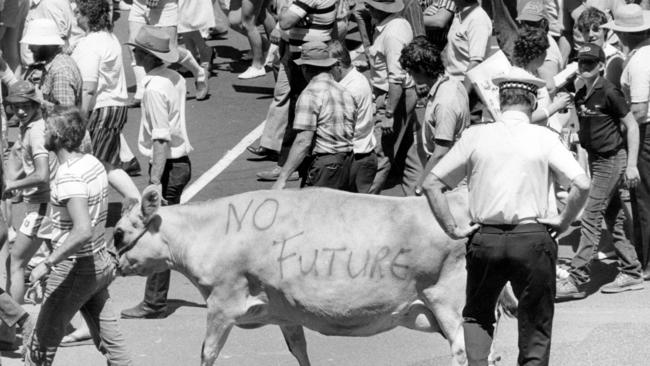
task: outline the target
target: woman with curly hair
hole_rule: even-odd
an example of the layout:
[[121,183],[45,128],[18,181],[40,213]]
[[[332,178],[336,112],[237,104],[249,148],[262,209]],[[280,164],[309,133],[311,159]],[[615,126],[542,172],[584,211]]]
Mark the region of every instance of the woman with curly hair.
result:
[[139,199],[139,191],[127,173],[120,168],[120,134],[127,120],[127,102],[128,98],[126,81],[122,60],[122,47],[117,37],[113,34],[112,11],[109,3],[101,0],[77,0],[76,14],[78,23],[87,33],[79,42],[72,55],[81,72],[83,83],[81,114],[88,119],[87,128],[91,136],[93,155],[104,163],[110,183],[122,196]]
[[[545,61],[549,42],[546,34],[543,30],[536,28],[524,28],[519,34],[514,44],[512,59],[513,65],[522,68],[538,78],[538,70]],[[557,118],[556,113],[561,110],[566,108],[572,100],[568,93],[558,93],[552,101],[546,86],[538,89],[538,105],[532,116],[532,122],[546,125],[560,132],[564,124]]]

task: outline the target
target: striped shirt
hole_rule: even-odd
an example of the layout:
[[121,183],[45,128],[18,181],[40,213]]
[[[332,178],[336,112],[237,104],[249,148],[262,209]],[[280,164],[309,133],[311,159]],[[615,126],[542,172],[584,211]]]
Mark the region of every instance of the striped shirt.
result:
[[291,52],[300,52],[299,46],[307,42],[314,41],[318,41],[327,42],[331,40],[332,31],[336,21],[337,0],[296,0],[289,6],[288,11],[298,15],[302,20],[289,30],[289,43]]
[[54,248],[61,246],[65,241],[73,227],[73,222],[66,206],[68,198],[83,198],[87,201],[92,230],[92,237],[88,242],[84,243],[78,251],[69,258],[76,258],[90,256],[106,246],[104,236],[108,205],[108,184],[107,175],[102,163],[90,154],[85,154],[81,157],[69,160],[59,166],[55,179],[50,183],[51,191],[52,244]]
[[314,147],[312,153],[321,154],[329,154],[352,151],[354,131],[357,114],[356,104],[352,96],[344,87],[337,83],[329,73],[321,73],[313,78],[300,95],[296,105],[294,129],[298,130],[315,131],[316,135]]
[[[434,16],[441,10],[445,10],[455,14],[456,10],[456,6],[454,0],[431,0],[420,4],[428,6],[423,7],[424,16]],[[443,28],[431,28],[427,27],[426,34],[428,40],[435,45],[444,47],[447,42],[447,36],[451,23],[451,22]]]

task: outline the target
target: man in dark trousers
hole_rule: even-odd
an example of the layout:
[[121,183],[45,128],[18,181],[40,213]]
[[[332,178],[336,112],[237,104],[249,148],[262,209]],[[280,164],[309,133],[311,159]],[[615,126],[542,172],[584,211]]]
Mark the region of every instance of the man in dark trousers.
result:
[[[456,239],[470,238],[467,248],[467,270],[466,303],[463,311],[465,344],[470,366],[486,366],[494,331],[496,301],[503,287],[509,280],[519,301],[518,308],[519,349],[518,366],[549,365],[555,290],[555,269],[557,257],[557,246],[552,236],[567,229],[586,200],[589,187],[589,179],[555,133],[544,127],[531,124],[530,119],[536,104],[537,89],[545,82],[515,67],[508,75],[495,78],[494,82],[499,88],[502,116],[497,122],[469,127],[427,177],[423,188],[436,219],[450,237]],[[450,212],[444,191],[457,185],[466,177],[468,182],[470,222],[456,223]],[[566,178],[572,185],[565,210],[558,215],[548,208],[548,194],[551,174]]]

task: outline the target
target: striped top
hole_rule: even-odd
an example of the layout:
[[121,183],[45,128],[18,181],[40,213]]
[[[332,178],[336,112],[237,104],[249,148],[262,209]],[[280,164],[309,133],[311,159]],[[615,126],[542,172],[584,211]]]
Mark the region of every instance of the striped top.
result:
[[66,206],[68,198],[83,198],[87,199],[89,215],[91,221],[92,233],[92,239],[81,246],[81,248],[69,258],[76,258],[90,256],[106,246],[104,236],[108,205],[108,184],[107,175],[102,163],[90,154],[84,154],[82,157],[71,159],[59,166],[55,179],[50,183],[51,191],[51,197],[52,244],[54,248],[61,246],[65,241],[73,226],[73,222]]
[[288,10],[299,16],[302,20],[289,30],[288,34],[290,47],[290,52],[300,52],[300,46],[306,42],[315,41],[327,42],[331,40],[332,31],[336,21],[337,0],[296,0],[289,6]]

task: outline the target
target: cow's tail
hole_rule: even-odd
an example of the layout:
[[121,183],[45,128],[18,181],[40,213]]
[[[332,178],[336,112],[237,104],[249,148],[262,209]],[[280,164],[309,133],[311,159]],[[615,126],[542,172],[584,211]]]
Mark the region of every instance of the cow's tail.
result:
[[518,301],[515,295],[509,282],[508,281],[502,290],[498,299],[497,306],[497,312],[504,314],[509,317],[516,317],[517,315]]

